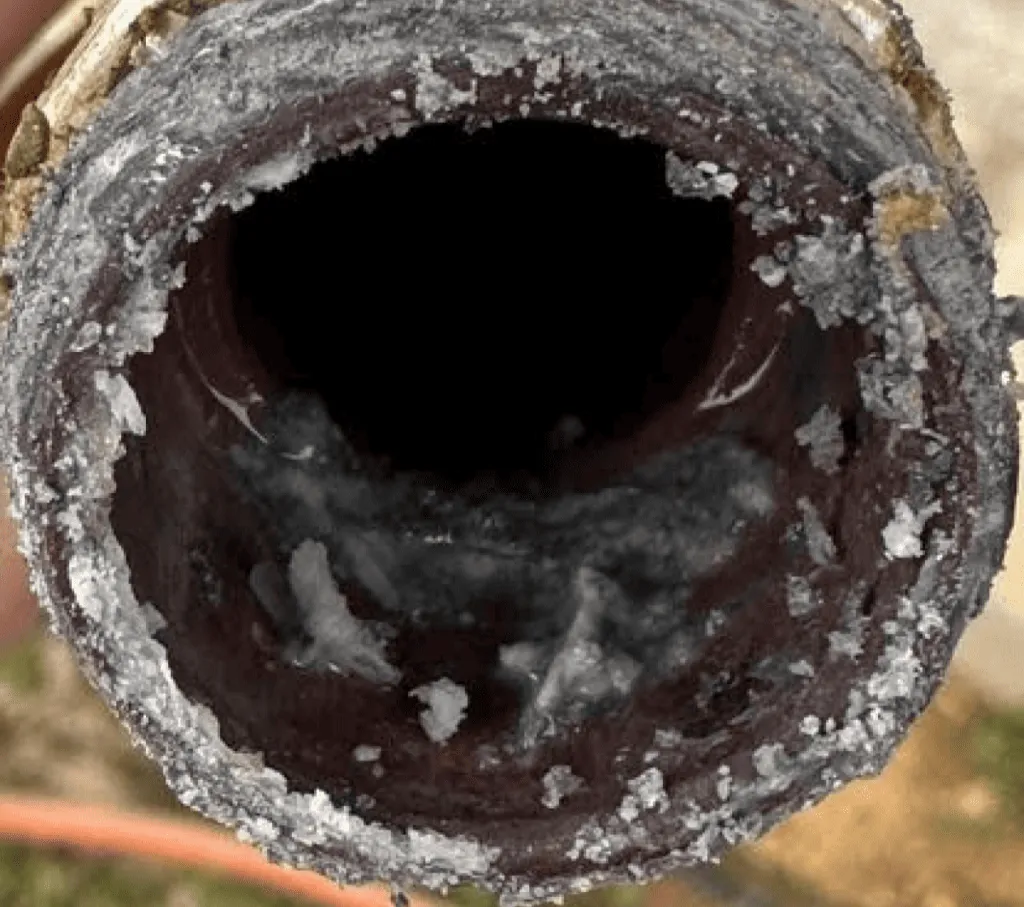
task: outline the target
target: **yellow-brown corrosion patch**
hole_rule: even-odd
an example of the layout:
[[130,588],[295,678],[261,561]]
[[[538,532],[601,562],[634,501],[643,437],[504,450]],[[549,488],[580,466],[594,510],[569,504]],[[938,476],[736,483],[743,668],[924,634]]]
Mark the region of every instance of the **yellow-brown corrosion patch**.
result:
[[877,203],[875,213],[875,225],[879,239],[886,245],[897,246],[903,237],[914,232],[937,229],[949,220],[950,214],[939,193],[916,192],[903,190],[884,197]]
[[948,160],[957,160],[963,155],[954,129],[949,93],[940,83],[933,72],[925,65],[920,49],[913,37],[898,23],[893,23],[887,30],[882,41],[880,53],[884,68],[894,83],[906,92],[914,106],[919,119],[935,150]]

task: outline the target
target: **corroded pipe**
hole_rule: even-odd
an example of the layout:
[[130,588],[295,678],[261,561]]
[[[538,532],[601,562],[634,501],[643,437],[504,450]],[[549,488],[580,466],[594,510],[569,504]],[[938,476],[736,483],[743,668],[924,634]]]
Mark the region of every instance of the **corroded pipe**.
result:
[[879,2],[504,2],[238,0],[220,5],[117,3],[103,11],[53,87],[28,111],[8,164],[0,440],[37,592],[96,687],[153,757],[182,801],[233,827],[280,862],[313,867],[342,882],[385,878],[437,888],[468,880],[525,903],[615,880],[641,880],[717,856],[854,778],[878,771],[937,686],[965,623],[980,609],[1003,554],[1013,503],[1017,447],[1007,351],[1009,307],[992,298],[992,227],[951,128],[948,107],[897,7]]

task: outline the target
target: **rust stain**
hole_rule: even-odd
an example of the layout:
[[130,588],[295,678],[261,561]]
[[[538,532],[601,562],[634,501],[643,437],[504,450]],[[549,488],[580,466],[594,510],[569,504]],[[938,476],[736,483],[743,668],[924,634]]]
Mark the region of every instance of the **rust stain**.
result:
[[934,147],[946,160],[959,160],[963,155],[955,132],[949,93],[940,83],[933,72],[925,65],[920,48],[905,22],[897,21],[889,26],[882,41],[880,50],[883,67],[895,85],[903,89],[913,104],[919,119]]
[[882,198],[876,206],[875,223],[879,239],[886,245],[897,246],[903,237],[914,232],[937,229],[949,221],[950,215],[948,209],[939,193],[928,193],[903,190]]

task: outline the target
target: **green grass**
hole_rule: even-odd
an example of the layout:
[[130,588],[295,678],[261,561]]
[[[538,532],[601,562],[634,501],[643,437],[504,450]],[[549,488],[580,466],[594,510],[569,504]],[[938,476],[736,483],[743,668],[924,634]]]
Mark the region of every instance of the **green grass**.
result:
[[1024,710],[991,713],[983,716],[977,720],[971,730],[971,746],[975,767],[980,774],[987,778],[1000,799],[1004,813],[1024,829]]
[[497,907],[498,903],[497,897],[475,887],[466,885],[453,888],[448,892],[448,901],[456,907]]
[[727,903],[748,903],[766,905],[774,907],[842,907],[841,903],[834,898],[827,897],[812,884],[796,876],[782,867],[760,857],[745,847],[739,847],[726,854],[720,865],[711,871],[716,871],[723,886],[732,885],[734,894],[729,898],[719,898]]
[[942,841],[964,842],[981,845],[997,845],[1006,840],[1008,831],[1006,818],[1002,816],[980,819],[975,819],[953,814],[945,814],[937,817],[933,824],[933,832]]
[[197,907],[309,907],[306,903],[251,888],[228,880],[136,861],[85,858],[70,854],[0,843],[0,904],[4,907],[165,907],[175,907],[179,904]]
[[[639,886],[608,886],[592,892],[565,898],[565,907],[641,907],[644,901],[645,889]],[[456,907],[498,907],[498,898],[479,889],[468,886],[460,886],[449,891],[447,901]]]
[[571,907],[641,907],[645,898],[645,888],[638,886],[621,886],[608,886],[589,893],[566,898],[566,906]]
[[37,633],[21,644],[9,650],[3,650],[0,656],[0,683],[9,687],[19,693],[36,693],[43,687],[44,677],[41,654],[42,634]]

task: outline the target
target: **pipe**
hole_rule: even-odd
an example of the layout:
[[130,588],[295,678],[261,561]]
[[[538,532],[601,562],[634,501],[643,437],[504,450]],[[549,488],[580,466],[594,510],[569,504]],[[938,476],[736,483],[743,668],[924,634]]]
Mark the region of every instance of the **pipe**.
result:
[[992,228],[950,124],[948,105],[896,5],[869,0],[626,2],[262,0],[142,7],[125,1],[104,9],[52,87],[26,115],[5,200],[8,317],[1,336],[0,444],[36,592],[92,682],[162,769],[181,801],[252,838],[271,859],[352,883],[384,878],[437,890],[467,881],[527,903],[610,882],[650,879],[718,856],[852,779],[878,772],[940,682],[960,633],[982,605],[1003,554],[1013,508],[1017,455],[1006,308],[993,298]]

